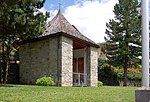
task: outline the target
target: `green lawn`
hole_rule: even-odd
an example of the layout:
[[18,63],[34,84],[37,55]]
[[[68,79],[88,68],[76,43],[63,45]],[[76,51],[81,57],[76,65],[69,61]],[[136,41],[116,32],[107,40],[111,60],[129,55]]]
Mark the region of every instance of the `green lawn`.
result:
[[96,87],[49,87],[22,85],[4,85],[0,84],[0,102],[134,102],[135,98],[135,90],[138,88],[136,87],[114,87],[110,86]]

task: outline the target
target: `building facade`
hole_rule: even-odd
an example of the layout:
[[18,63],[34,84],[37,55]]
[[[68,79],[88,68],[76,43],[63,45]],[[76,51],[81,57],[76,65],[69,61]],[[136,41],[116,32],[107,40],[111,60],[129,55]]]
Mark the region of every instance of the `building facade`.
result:
[[83,35],[73,26],[68,22],[62,14],[60,10],[59,10],[56,16],[49,22],[47,26],[47,30],[40,36],[31,40],[25,40],[21,42],[20,43],[19,55],[20,57],[20,64],[19,75],[20,83],[25,84],[35,84],[36,80],[41,77],[46,76],[52,76],[57,86],[97,86],[98,78],[97,73],[97,66],[98,62],[97,61],[98,57],[97,50],[99,46],[95,43]]

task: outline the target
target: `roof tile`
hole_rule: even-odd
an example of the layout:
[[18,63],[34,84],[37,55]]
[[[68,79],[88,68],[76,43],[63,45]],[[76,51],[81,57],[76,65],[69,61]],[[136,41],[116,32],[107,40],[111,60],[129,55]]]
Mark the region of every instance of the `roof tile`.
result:
[[76,37],[82,40],[84,40],[95,45],[96,44],[97,46],[97,44],[88,38],[86,37],[82,34],[81,34],[77,28],[69,23],[63,15],[61,11],[59,10],[56,16],[49,22],[48,23],[46,26],[47,29],[46,30],[40,37],[46,36],[58,33],[58,32],[62,32],[74,37]]

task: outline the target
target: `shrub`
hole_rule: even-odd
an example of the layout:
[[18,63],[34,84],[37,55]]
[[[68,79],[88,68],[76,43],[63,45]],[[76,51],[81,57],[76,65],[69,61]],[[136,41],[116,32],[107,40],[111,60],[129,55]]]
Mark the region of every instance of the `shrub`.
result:
[[117,75],[117,76],[119,79],[123,79],[124,77],[124,73],[123,68],[117,68],[114,70]]
[[36,85],[43,86],[54,86],[55,84],[55,82],[54,82],[52,77],[45,77],[47,76],[40,78],[36,80]]
[[103,85],[112,86],[120,85],[119,84],[117,74],[115,71],[116,67],[114,67],[108,64],[106,60],[99,58],[98,61],[98,80],[102,81],[103,83]]
[[129,79],[136,80],[141,80],[142,79],[142,75],[140,74],[129,72],[128,71],[128,75],[127,73]]
[[[142,74],[139,69],[129,68],[128,69],[128,74],[127,75],[128,79],[137,80],[141,80],[142,76]],[[115,70],[117,74],[117,76],[119,79],[123,79],[124,75],[123,76],[123,72],[124,74],[123,69],[117,69]]]
[[98,87],[102,87],[103,85],[104,84],[100,81],[98,81]]

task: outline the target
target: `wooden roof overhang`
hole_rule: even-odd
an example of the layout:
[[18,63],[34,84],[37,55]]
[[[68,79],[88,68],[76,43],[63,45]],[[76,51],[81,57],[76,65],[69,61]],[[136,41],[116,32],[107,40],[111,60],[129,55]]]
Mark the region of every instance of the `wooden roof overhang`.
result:
[[60,32],[52,34],[45,36],[39,37],[31,39],[24,40],[17,43],[20,45],[27,43],[30,43],[43,40],[53,37],[62,36],[68,37],[72,39],[73,41],[73,47],[74,49],[78,49],[83,48],[87,46],[92,46],[98,48],[99,48],[99,45],[86,41],[82,39],[76,37],[63,32]]

